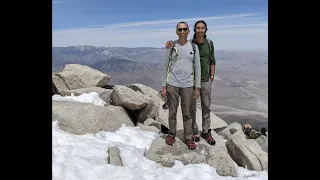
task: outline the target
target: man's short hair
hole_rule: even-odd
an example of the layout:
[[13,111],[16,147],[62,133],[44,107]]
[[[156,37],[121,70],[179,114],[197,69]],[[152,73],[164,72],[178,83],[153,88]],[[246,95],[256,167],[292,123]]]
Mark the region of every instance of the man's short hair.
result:
[[182,23],[187,25],[187,26],[189,30],[189,27],[187,23],[183,21],[180,21],[176,26],[177,29],[178,27],[178,25]]

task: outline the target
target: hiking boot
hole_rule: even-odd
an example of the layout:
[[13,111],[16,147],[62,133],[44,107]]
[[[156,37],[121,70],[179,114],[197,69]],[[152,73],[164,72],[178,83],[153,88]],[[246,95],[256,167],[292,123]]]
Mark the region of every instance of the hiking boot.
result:
[[193,133],[192,138],[193,141],[198,142],[200,141],[200,135],[196,132],[197,133]]
[[207,141],[210,145],[214,145],[216,143],[212,136],[211,135],[211,128],[210,130],[209,128],[208,133],[205,133],[201,132],[201,137]]
[[193,140],[186,140],[187,147],[191,150],[192,150],[196,149],[196,145]]
[[166,139],[166,144],[170,145],[171,147],[175,141],[175,137],[168,135]]

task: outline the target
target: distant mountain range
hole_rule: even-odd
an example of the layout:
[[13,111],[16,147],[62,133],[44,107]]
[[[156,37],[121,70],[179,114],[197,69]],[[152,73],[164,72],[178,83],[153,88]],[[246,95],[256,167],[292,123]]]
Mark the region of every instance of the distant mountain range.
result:
[[[268,107],[268,51],[223,51],[219,50],[215,52],[217,65],[216,68],[216,78],[212,86],[212,108],[218,116],[224,117],[228,123],[236,120],[246,122],[251,122],[264,121],[257,123],[266,126]],[[160,83],[160,79],[165,49],[161,48],[140,47],[138,48],[114,47],[98,47],[86,45],[76,45],[78,46],[60,47],[52,47],[52,71],[61,71],[65,65],[71,63],[84,64],[103,72],[111,76],[110,84],[121,84],[125,85],[133,83],[143,83],[157,90],[161,90]],[[250,116],[245,115],[250,114]]]
[[137,48],[113,47],[97,47],[85,45],[78,45],[80,46],[58,47],[53,47],[52,52],[53,70],[58,71],[62,69],[66,63],[77,63],[81,64],[90,65],[97,63],[100,65],[104,63],[110,63],[106,61],[113,60],[128,60],[133,62],[144,63],[158,63],[162,61],[166,49],[156,48],[143,48],[145,47]]

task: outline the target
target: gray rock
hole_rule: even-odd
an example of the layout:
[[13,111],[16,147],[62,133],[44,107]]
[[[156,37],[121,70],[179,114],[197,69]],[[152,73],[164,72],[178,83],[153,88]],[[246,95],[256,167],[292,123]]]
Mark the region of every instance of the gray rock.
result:
[[143,124],[144,125],[149,126],[153,126],[160,130],[161,130],[161,123],[158,122],[153,119],[148,118],[148,119],[145,120]]
[[139,123],[136,125],[141,128],[140,129],[140,130],[154,132],[158,134],[161,132],[160,129],[156,128],[158,127],[152,126],[147,126],[143,124]]
[[160,101],[160,98],[157,96],[158,92],[150,87],[147,86],[142,84],[136,83],[137,84],[132,84],[128,86],[130,88],[134,90],[135,91],[141,92],[144,96],[144,97],[148,102],[148,106],[145,107],[137,111],[135,119],[137,120],[137,122],[143,123],[146,119],[150,118],[151,119],[156,119],[157,113],[157,106]]
[[117,166],[123,166],[120,155],[120,152],[118,148],[116,147],[109,147],[108,151],[109,155],[108,160],[109,164]]
[[243,133],[242,126],[242,125],[237,122],[236,122],[229,124],[224,130],[218,133],[221,136],[225,139],[228,140],[232,134],[236,133],[237,132]]
[[227,151],[225,144],[223,140],[219,135],[212,131],[212,135],[216,141],[216,144],[213,146],[208,144],[205,140],[201,138],[200,142],[197,143],[197,149],[193,150],[189,150],[184,142],[183,135],[183,130],[178,130],[176,140],[172,147],[165,143],[166,136],[164,135],[155,139],[152,143],[146,154],[147,158],[161,164],[163,166],[171,167],[174,165],[174,161],[177,160],[181,161],[183,164],[204,163],[208,164],[216,168],[218,174],[222,176],[231,176],[236,177],[237,173],[236,168],[232,160]]
[[52,73],[52,78],[53,82],[55,85],[58,91],[60,92],[64,90],[69,90],[69,88],[68,88],[63,80],[63,79],[60,78],[56,73]]
[[241,132],[237,132],[230,136],[229,140],[227,140],[226,145],[227,148],[229,153],[232,158],[238,165],[242,167],[246,167],[250,170],[260,171],[268,169],[268,153],[262,150],[258,143],[257,143],[255,139],[246,139],[245,133]]
[[62,79],[65,84],[68,88],[69,89],[74,89],[85,88],[86,86],[85,84],[79,76],[73,72],[69,71],[63,71],[55,74],[57,75],[57,76]]
[[[128,126],[134,126],[134,125],[130,118],[124,112],[115,112],[114,107],[108,105],[107,107],[94,105],[95,104],[77,102],[59,101],[52,101],[52,119],[59,121],[58,126],[63,130],[70,133],[74,134],[81,135],[89,133],[96,133],[101,130],[114,132],[120,128],[124,124]],[[118,110],[122,107],[117,107]]]
[[256,139],[257,143],[258,143],[262,150],[268,153],[268,137],[267,137],[263,135],[261,136],[260,137]]
[[[84,87],[103,87],[107,85],[111,78],[112,77],[108,75],[90,67],[85,65],[77,64],[68,64],[64,67],[63,71],[68,71],[73,73],[76,74],[83,83],[84,85]],[[80,88],[82,87],[77,87]]]
[[121,106],[127,109],[132,110],[138,110],[143,108],[147,106],[148,104],[147,100],[145,99],[143,94],[139,92],[137,92],[133,90],[132,89],[122,85],[116,85],[113,87],[113,91],[111,96],[112,98],[112,104],[114,105]]

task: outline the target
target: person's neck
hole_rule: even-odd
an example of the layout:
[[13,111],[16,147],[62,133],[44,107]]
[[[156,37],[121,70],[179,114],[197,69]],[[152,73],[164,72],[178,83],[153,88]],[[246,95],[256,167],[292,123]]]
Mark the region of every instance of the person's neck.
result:
[[205,36],[199,36],[201,37],[196,37],[195,41],[199,43],[203,43],[205,38],[203,37]]
[[187,42],[187,38],[179,38],[179,44],[182,45],[186,44]]

